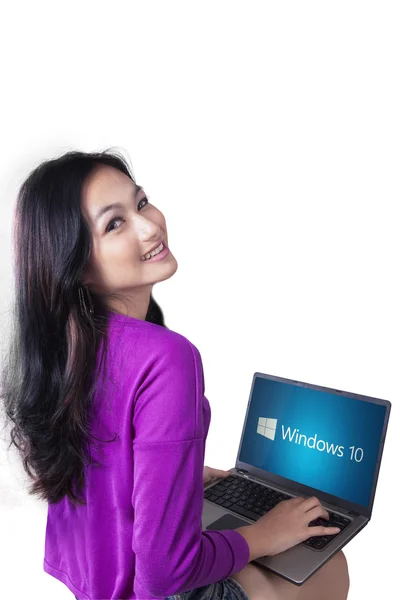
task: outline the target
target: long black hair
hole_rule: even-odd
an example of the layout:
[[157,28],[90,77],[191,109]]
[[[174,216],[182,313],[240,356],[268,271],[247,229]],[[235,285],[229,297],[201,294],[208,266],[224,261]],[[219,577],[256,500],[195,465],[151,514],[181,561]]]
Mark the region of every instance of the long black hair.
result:
[[[102,341],[101,367],[107,352],[107,306],[104,298],[84,287],[91,297],[84,296],[87,307],[91,298],[94,313],[81,312],[80,294],[81,280],[92,251],[91,230],[82,213],[82,189],[87,177],[102,164],[118,169],[135,181],[127,161],[121,153],[106,151],[95,153],[70,151],[57,158],[43,162],[31,171],[19,190],[15,211],[13,237],[15,295],[11,311],[11,339],[4,356],[1,377],[1,395],[7,424],[12,423],[11,442],[19,451],[25,470],[33,481],[28,494],[38,495],[50,503],[58,503],[66,494],[74,504],[87,504],[74,493],[80,494],[85,483],[84,464],[91,461],[89,438],[96,439],[90,433],[90,410],[97,382],[94,376],[97,352]],[[151,295],[145,320],[166,327],[162,310]]]

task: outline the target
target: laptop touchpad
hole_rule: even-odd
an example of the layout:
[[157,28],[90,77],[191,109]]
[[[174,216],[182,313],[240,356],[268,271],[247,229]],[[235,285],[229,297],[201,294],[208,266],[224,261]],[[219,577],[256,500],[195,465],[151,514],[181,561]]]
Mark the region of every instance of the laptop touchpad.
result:
[[235,516],[230,513],[227,513],[206,527],[206,529],[220,530],[223,529],[234,529],[243,526],[252,524]]

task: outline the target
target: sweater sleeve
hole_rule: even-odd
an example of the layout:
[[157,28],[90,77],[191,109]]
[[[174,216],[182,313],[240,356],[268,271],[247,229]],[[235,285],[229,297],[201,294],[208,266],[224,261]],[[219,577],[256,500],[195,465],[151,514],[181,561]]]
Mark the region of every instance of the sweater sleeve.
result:
[[135,399],[133,423],[133,462],[134,466],[132,503],[134,511],[134,525],[132,548],[136,556],[135,575],[135,590],[141,598],[163,597],[181,593],[222,580],[239,571],[248,563],[250,551],[246,539],[234,530],[202,530],[202,513],[204,498],[203,470],[204,464],[204,437],[201,399],[204,393],[203,369],[200,354],[195,346],[182,336],[171,339],[153,361]]

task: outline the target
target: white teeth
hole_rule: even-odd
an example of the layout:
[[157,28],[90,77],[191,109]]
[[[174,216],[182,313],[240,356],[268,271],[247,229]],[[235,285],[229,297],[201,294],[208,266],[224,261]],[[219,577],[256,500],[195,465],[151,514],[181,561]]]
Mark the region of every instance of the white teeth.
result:
[[148,253],[142,257],[141,258],[142,261],[148,260],[150,258],[154,256],[162,251],[164,247],[163,242],[161,242],[161,243],[156,249],[149,253]]

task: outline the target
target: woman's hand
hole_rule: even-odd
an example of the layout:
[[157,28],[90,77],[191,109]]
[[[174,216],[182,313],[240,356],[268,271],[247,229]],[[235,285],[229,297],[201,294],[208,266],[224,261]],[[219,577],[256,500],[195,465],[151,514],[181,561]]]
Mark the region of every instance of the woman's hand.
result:
[[208,485],[210,483],[215,480],[220,478],[224,478],[228,477],[232,474],[232,470],[222,470],[216,469],[206,466],[204,466],[203,471],[203,476],[204,486]]

